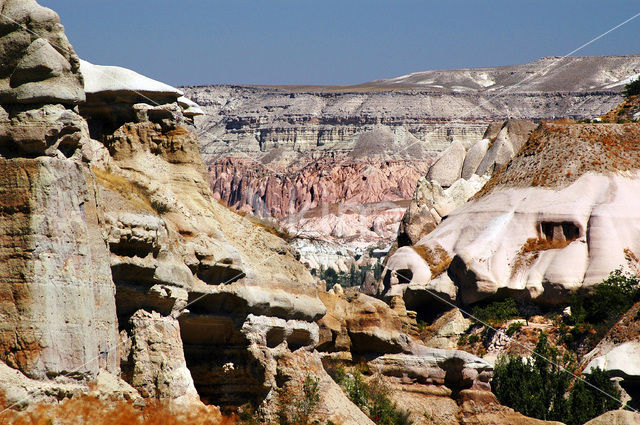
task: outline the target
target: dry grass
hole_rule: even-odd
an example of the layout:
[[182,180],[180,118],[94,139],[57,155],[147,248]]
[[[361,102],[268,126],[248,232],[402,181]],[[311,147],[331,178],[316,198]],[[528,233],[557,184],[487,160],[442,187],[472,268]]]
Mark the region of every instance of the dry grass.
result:
[[633,116],[636,112],[640,111],[640,95],[636,95],[628,98],[621,104],[606,114],[600,117],[603,122],[615,123],[620,122],[629,122],[633,120]]
[[127,179],[123,177],[101,169],[96,167],[92,167],[92,170],[98,181],[105,188],[117,193],[129,201],[133,206],[149,212],[156,212],[149,197],[144,189]]
[[517,254],[512,269],[512,275],[514,275],[523,267],[530,267],[538,257],[541,251],[566,248],[572,241],[570,240],[549,240],[542,237],[536,238],[529,238],[521,248]]
[[432,278],[434,278],[445,272],[451,263],[452,259],[444,249],[438,246],[433,250],[423,245],[413,245],[411,248],[426,261],[429,266],[431,272]]
[[558,189],[569,185],[588,172],[607,174],[621,173],[640,169],[640,125],[634,123],[628,124],[572,124],[542,123],[531,135],[525,145],[507,166],[497,171],[483,189],[472,198],[477,199],[501,187],[530,187],[534,186]]
[[193,408],[177,411],[159,403],[149,403],[144,407],[140,408],[135,406],[130,402],[118,401],[105,401],[89,396],[83,396],[65,400],[57,404],[39,404],[31,407],[26,411],[7,410],[0,415],[0,424],[5,425],[54,425],[81,425],[85,424],[98,425],[231,425],[236,423],[235,417],[223,417],[216,407],[207,407]]

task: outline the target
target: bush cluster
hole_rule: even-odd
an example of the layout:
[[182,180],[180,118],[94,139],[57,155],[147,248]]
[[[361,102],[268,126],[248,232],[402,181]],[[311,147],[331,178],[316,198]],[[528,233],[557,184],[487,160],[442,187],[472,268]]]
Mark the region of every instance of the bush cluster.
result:
[[572,374],[566,371],[573,369],[573,362],[566,357],[561,359],[557,349],[549,345],[547,336],[542,333],[534,351],[538,354],[528,361],[519,356],[502,356],[496,363],[492,384],[493,392],[501,403],[510,407],[525,415],[544,420],[556,420],[571,425],[581,424],[607,411],[620,407],[620,394],[605,372],[595,368],[584,380],[576,380],[570,390]]
[[342,387],[349,399],[365,413],[374,422],[379,425],[409,425],[413,422],[409,419],[409,413],[401,409],[389,398],[387,389],[384,384],[376,380],[366,382],[362,374],[358,371],[351,373],[346,373],[341,367],[331,371],[333,379]]
[[482,306],[475,306],[472,311],[473,316],[483,322],[489,324],[494,327],[500,325],[510,319],[519,317],[519,311],[514,299],[509,298],[502,301],[495,301],[489,304]]
[[640,78],[639,78],[625,86],[623,93],[624,97],[628,97],[640,94]]
[[373,267],[369,265],[362,266],[358,268],[352,263],[349,273],[337,272],[332,268],[325,269],[321,266],[320,270],[316,269],[311,269],[311,274],[325,280],[327,290],[331,289],[335,284],[339,284],[344,287],[348,287],[357,286],[361,284],[368,270],[369,271],[373,271],[374,277],[378,281],[381,277],[383,268],[381,262],[378,260]]
[[[603,337],[604,333],[636,302],[640,300],[640,283],[638,277],[624,272],[619,269],[611,273],[608,278],[596,286],[591,294],[582,294],[574,295],[571,300],[571,315],[564,319],[565,325],[561,326],[562,340],[568,347],[575,349],[580,342],[596,342]],[[573,326],[570,330],[566,325]]]
[[304,380],[302,388],[303,392],[301,397],[294,397],[290,392],[285,389],[280,391],[278,399],[278,409],[277,413],[278,419],[278,425],[300,425],[319,424],[318,421],[311,421],[311,417],[316,410],[320,401],[320,396],[318,384],[318,380],[307,375]]

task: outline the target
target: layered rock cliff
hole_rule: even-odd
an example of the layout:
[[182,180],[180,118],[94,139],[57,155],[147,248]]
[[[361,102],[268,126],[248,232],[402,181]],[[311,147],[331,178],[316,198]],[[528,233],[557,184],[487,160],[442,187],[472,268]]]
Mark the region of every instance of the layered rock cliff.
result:
[[[262,400],[275,387],[275,356],[297,348],[316,345],[318,329],[315,323],[326,311],[318,296],[314,279],[296,259],[294,251],[282,240],[216,202],[211,196],[195,133],[189,125],[194,106],[180,99],[182,92],[123,69],[80,64],[54,12],[31,1],[2,1],[4,39],[27,40],[32,44],[8,43],[2,54],[5,70],[12,80],[2,96],[1,213],[2,336],[0,350],[3,372],[2,387],[10,404],[54,399],[88,391],[90,382],[110,382],[128,394],[186,404],[212,403],[231,406],[251,400]],[[112,387],[102,389],[106,395],[116,392]]]
[[[488,124],[510,118],[537,120],[559,117],[591,118],[603,114],[621,101],[619,91],[628,77],[640,73],[640,56],[593,58],[546,58],[528,64],[506,67],[425,72],[348,87],[264,86],[218,86],[184,87],[185,92],[202,106],[204,115],[196,120],[204,157],[214,195],[232,207],[277,220],[300,238],[299,245],[311,253],[316,245],[310,241],[319,237],[334,247],[332,256],[317,253],[303,258],[311,265],[335,266],[342,246],[357,254],[365,247],[390,244],[395,236],[400,216],[392,210],[409,201],[419,178],[425,175],[435,158],[455,140],[468,149],[483,137]],[[353,218],[353,208],[366,203],[366,210],[357,222]],[[390,221],[385,227],[375,226],[376,221]],[[345,206],[342,211],[329,212],[337,205]]]

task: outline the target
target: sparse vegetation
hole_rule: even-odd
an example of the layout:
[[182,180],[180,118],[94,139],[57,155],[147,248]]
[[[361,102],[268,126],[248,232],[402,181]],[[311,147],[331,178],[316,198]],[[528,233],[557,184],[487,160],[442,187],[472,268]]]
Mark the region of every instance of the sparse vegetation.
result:
[[472,311],[474,317],[494,327],[499,326],[507,320],[515,318],[519,316],[519,311],[516,302],[512,298],[508,298],[502,301],[497,301],[484,305],[475,306]]
[[92,167],[92,170],[98,181],[104,187],[117,193],[129,201],[134,208],[138,208],[144,211],[151,212],[157,212],[148,195],[144,189],[134,182],[131,181],[122,176],[114,174],[108,170],[104,170],[96,167]]
[[522,322],[512,322],[508,327],[506,331],[506,334],[510,337],[514,336],[517,333],[521,331],[524,325]]
[[320,393],[317,379],[307,375],[303,383],[301,397],[291,393],[289,388],[283,388],[278,395],[278,409],[277,413],[278,421],[278,425],[300,425],[319,424],[319,421],[312,421],[312,417],[316,410],[320,401]]
[[367,271],[373,271],[374,279],[379,280],[381,277],[383,268],[381,262],[378,260],[373,267],[368,265],[357,267],[352,263],[349,273],[337,272],[332,268],[325,269],[321,266],[320,270],[314,269],[311,270],[311,274],[325,280],[327,290],[331,289],[335,284],[339,284],[343,287],[351,287],[360,285],[363,281],[366,275]]
[[373,378],[366,380],[362,373],[358,370],[351,372],[346,372],[343,367],[338,367],[329,371],[335,381],[342,387],[349,399],[365,413],[374,422],[379,425],[409,425],[413,422],[409,419],[409,413],[399,408],[388,396],[389,390],[379,379]]
[[571,300],[571,315],[564,319],[565,325],[561,327],[562,341],[568,348],[576,349],[579,344],[586,344],[587,347],[595,345],[604,335],[609,328],[636,302],[640,299],[640,281],[637,276],[622,271],[620,268],[612,272],[607,279],[595,286],[591,294],[575,294]]
[[529,238],[516,255],[512,270],[514,274],[523,267],[529,267],[538,257],[540,252],[547,250],[564,248],[570,244],[571,240],[551,240],[544,237],[539,237],[537,238]]

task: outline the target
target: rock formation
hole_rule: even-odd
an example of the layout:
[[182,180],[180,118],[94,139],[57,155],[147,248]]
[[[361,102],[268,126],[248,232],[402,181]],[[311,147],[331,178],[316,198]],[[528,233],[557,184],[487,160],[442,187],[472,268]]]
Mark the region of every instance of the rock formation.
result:
[[[436,228],[410,247],[400,247],[387,261],[387,266],[406,279],[409,287],[422,287],[430,293],[449,301],[468,304],[492,297],[507,295],[549,304],[565,303],[571,293],[599,282],[617,268],[625,267],[638,250],[634,224],[638,219],[638,206],[633,195],[637,189],[637,167],[640,162],[634,147],[639,139],[637,125],[591,124],[541,124],[519,152],[504,169],[498,171],[473,200],[452,212]],[[439,270],[448,272],[435,279],[433,253],[441,253],[438,258],[450,261]],[[406,299],[411,308],[416,307]]]
[[[567,116],[579,118],[593,118],[607,111],[620,102],[619,92],[627,78],[640,72],[640,56],[545,58],[528,64],[506,67],[424,72],[347,87],[266,86],[208,86],[183,88],[186,94],[200,104],[205,115],[196,120],[214,194],[229,206],[280,221],[301,239],[300,245],[310,252],[319,233],[323,241],[335,245],[332,255],[326,255],[326,249],[305,259],[311,264],[321,259],[323,267],[337,267],[337,261],[348,262],[350,256],[338,255],[340,245],[362,254],[362,248],[391,244],[399,219],[384,231],[371,233],[374,219],[387,220],[385,216],[401,202],[408,203],[419,178],[425,175],[436,156],[456,141],[468,149],[482,138],[488,124],[510,118],[536,120]],[[467,181],[478,168],[488,146],[492,143],[492,160],[476,173],[483,176],[497,160],[498,169],[516,150],[499,138],[474,147],[460,174]],[[354,225],[351,211],[363,204],[368,207],[367,219]],[[336,204],[347,208],[324,220],[323,210],[335,209]],[[441,186],[449,186],[452,182],[444,181]]]
[[[315,322],[326,310],[316,294],[315,280],[295,258],[295,252],[282,240],[216,202],[211,196],[196,136],[188,124],[198,106],[182,97],[182,92],[128,70],[81,64],[67,40],[56,14],[32,1],[3,1],[3,26],[7,43],[2,53],[4,72],[11,76],[2,92],[0,239],[0,273],[3,293],[0,359],[14,371],[3,369],[2,386],[11,404],[89,392],[88,383],[116,381],[107,385],[123,394],[138,393],[144,398],[162,399],[186,404],[205,401],[227,406],[265,397],[275,386],[275,356],[317,343],[318,328]],[[13,386],[17,381],[31,390],[28,397]],[[79,103],[82,117],[73,109]]]
[[444,217],[467,201],[481,189],[495,171],[500,170],[520,149],[536,126],[533,122],[524,120],[508,120],[502,123],[495,123],[488,126],[483,137],[466,151],[462,145],[455,142],[446,150],[441,155],[429,169],[427,175],[419,180],[411,201],[399,225],[397,239],[388,253],[393,254],[398,247],[414,245],[436,227]]

